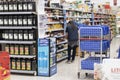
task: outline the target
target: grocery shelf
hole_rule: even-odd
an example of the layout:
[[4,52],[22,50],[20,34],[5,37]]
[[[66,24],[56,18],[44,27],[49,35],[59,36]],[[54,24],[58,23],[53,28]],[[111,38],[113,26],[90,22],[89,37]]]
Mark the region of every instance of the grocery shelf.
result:
[[46,24],[63,24],[63,22],[49,22]]
[[37,27],[33,26],[0,26],[0,29],[33,29],[34,28],[35,29]]
[[54,17],[59,18],[64,18],[64,16],[46,16],[49,18],[56,18]]
[[67,50],[67,48],[64,48],[56,51],[58,52],[56,53]]
[[50,57],[53,57],[57,55],[53,53],[50,53]]
[[83,19],[88,19],[92,17],[88,17],[76,16],[67,16],[65,17],[72,18],[83,18],[81,19],[85,18]]
[[35,12],[30,12],[26,11],[28,12],[0,12],[0,15],[13,15],[14,13],[14,15],[27,14],[38,14]]
[[10,55],[10,57],[15,58],[35,58],[37,56],[33,55]]
[[69,56],[64,56],[64,57],[57,59],[57,63],[58,62],[62,60],[67,58]]
[[60,31],[65,30],[63,29],[55,29],[53,30],[48,30],[45,32],[49,32]]
[[63,44],[67,43],[67,41],[64,41],[57,43],[57,45]]
[[32,44],[36,42],[34,41],[10,41],[0,40],[0,43],[4,43],[17,44]]
[[58,8],[50,7],[45,7],[45,9],[53,9],[58,10],[56,9],[60,10],[64,10],[62,8]]
[[32,71],[22,70],[10,70],[11,73],[23,73],[32,74],[36,75],[36,71]]
[[55,36],[55,38],[60,38],[65,36],[66,35],[63,35],[59,36]]
[[51,65],[49,66],[52,67],[56,65],[56,63],[55,63]]

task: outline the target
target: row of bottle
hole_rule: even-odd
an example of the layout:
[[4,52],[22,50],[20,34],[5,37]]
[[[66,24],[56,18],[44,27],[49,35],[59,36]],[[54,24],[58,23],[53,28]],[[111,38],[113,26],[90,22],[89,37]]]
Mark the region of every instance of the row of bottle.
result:
[[14,70],[25,70],[32,71],[30,70],[35,71],[36,69],[36,60],[32,59],[19,59],[11,58],[11,62],[10,60],[11,64],[11,69]]
[[27,40],[31,41],[36,40],[36,36],[35,38],[36,34],[35,30],[2,30],[4,31],[0,31],[2,32],[1,35],[1,39],[5,40],[9,40],[20,41],[29,41]]
[[15,44],[8,44],[6,45],[5,46],[5,50],[7,53],[8,51],[10,55],[36,55],[36,49],[34,45],[27,45],[19,44],[21,45]]
[[0,2],[0,12],[11,12],[9,11],[13,12],[24,11],[36,11],[36,3],[33,1],[8,1],[4,2]]
[[21,15],[14,16],[16,15],[12,15],[10,16],[0,16],[0,26],[37,26],[37,16],[35,15],[25,15],[19,16]]

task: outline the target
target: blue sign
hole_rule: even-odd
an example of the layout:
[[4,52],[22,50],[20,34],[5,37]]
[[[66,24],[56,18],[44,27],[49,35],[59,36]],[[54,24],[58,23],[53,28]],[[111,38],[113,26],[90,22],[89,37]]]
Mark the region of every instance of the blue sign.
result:
[[38,76],[48,76],[49,74],[49,39],[38,39]]

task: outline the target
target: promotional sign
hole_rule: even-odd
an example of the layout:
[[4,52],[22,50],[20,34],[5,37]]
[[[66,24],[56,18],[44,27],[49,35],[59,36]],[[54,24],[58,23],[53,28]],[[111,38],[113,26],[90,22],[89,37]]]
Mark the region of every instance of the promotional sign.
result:
[[102,80],[120,80],[120,59],[104,59],[103,62],[102,66],[103,70],[102,68],[103,74],[102,72],[103,75]]
[[48,76],[49,74],[49,39],[39,39],[38,42],[38,76]]
[[56,38],[44,39],[46,38],[42,39],[44,38],[40,39],[38,39],[38,76],[49,76],[53,75],[57,72],[56,57]]

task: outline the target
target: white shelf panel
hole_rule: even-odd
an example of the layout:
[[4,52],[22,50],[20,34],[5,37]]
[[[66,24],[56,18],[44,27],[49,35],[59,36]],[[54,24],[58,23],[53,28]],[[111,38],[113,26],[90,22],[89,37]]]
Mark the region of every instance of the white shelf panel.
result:
[[6,41],[2,40],[4,41],[0,41],[0,43],[4,43],[17,44],[32,44],[36,42],[34,41]]
[[60,10],[64,10],[62,8],[58,8],[50,7],[45,7],[45,9],[53,9],[57,10],[56,9]]
[[64,16],[46,16],[50,18],[56,18],[54,17],[60,18],[64,18]]
[[90,19],[92,17],[87,17],[75,16],[67,16],[65,17],[72,18],[79,18],[86,19]]
[[29,56],[25,55],[10,55],[10,57],[15,58],[35,58],[37,56],[33,55],[27,55]]
[[37,28],[34,26],[30,26],[32,27],[26,26],[12,26],[14,27],[10,26],[0,26],[0,29],[30,29]]
[[60,42],[56,45],[64,44],[68,42],[66,41],[62,41],[64,42]]
[[65,36],[66,35],[63,35],[59,36],[55,36],[56,38],[60,38]]
[[46,24],[63,24],[63,22],[49,22]]
[[56,63],[55,63],[51,65],[49,66],[52,67],[56,65]]
[[67,58],[69,56],[64,56],[64,57],[57,59],[57,63],[58,62],[62,60]]
[[18,14],[38,14],[35,12],[0,12],[0,15],[5,15],[6,14],[7,15],[16,14],[20,15]]
[[32,71],[22,70],[10,70],[11,73],[24,73],[31,74],[35,74],[36,76],[36,71]]
[[56,51],[58,52],[56,53],[67,50],[67,48],[64,48]]

